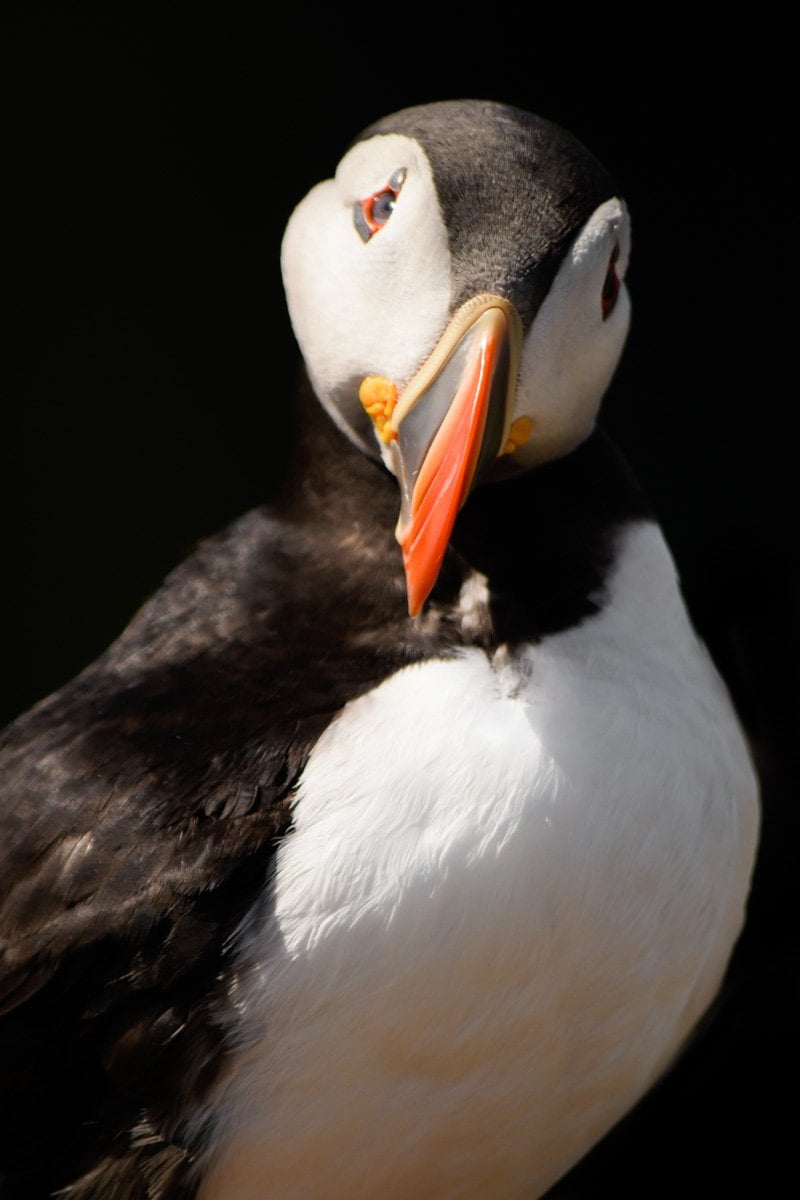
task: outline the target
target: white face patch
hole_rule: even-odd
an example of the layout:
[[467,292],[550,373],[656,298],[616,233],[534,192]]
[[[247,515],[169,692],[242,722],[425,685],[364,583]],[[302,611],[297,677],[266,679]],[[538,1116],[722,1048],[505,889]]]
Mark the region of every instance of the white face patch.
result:
[[[599,206],[585,224],[561,264],[549,292],[525,339],[513,418],[528,417],[533,421],[533,435],[514,455],[515,462],[531,466],[566,454],[587,437],[593,428],[599,406],[619,360],[629,326],[630,303],[624,279],[630,252],[630,221],[624,203],[615,197]],[[616,254],[613,270],[620,284],[613,307],[604,316],[603,295],[612,258]]]
[[[416,140],[397,134],[385,134],[357,143],[341,161],[334,179],[318,184],[298,206],[289,221],[282,248],[282,267],[290,315],[315,391],[339,427],[364,448],[379,448],[390,471],[394,463],[370,428],[357,397],[360,384],[369,375],[386,378],[401,392],[432,352],[449,321],[452,286],[448,237],[428,158]],[[529,418],[533,435],[514,452],[514,462],[527,468],[568,453],[588,436],[620,356],[628,329],[630,306],[623,280],[630,249],[630,223],[624,203],[615,197],[601,204],[578,232],[524,341],[513,419]],[[354,209],[363,201],[385,192],[397,180],[395,202],[382,224],[364,241],[354,219]],[[613,304],[604,306],[603,297],[613,283]]]
[[[385,375],[401,388],[432,349],[447,320],[450,296],[449,245],[428,159],[416,140],[390,133],[357,144],[341,161],[334,179],[318,184],[298,206],[289,221],[282,248],[282,266],[290,317],[315,390],[341,428],[351,434],[338,407],[349,395],[356,406],[359,382],[369,374]],[[406,173],[389,220],[365,243],[354,223],[354,205],[386,188],[393,174],[404,167]]]

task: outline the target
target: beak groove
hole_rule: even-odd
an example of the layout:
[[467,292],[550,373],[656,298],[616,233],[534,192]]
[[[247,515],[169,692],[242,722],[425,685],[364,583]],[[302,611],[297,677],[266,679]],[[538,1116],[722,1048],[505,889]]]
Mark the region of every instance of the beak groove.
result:
[[436,581],[457,516],[474,483],[501,452],[508,440],[521,345],[521,323],[515,308],[503,297],[483,294],[472,299],[457,312],[428,360],[399,397],[391,418],[393,463],[401,489],[401,511],[396,534],[403,551],[410,616],[417,616]]

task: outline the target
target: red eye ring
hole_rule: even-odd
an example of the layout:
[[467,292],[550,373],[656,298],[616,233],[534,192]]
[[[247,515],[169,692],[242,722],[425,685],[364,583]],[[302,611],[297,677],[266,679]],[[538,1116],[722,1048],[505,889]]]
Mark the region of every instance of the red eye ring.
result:
[[386,187],[364,199],[355,203],[353,216],[356,229],[363,241],[366,242],[386,224],[393,210],[406,175],[406,168],[400,168],[392,174]]
[[619,257],[619,247],[616,243],[611,254],[601,294],[601,301],[602,319],[606,320],[615,307],[620,288],[620,280],[616,270],[616,263]]
[[397,192],[391,188],[387,188],[374,194],[368,198],[360,201],[360,208],[371,235],[377,232],[387,221],[397,197]]

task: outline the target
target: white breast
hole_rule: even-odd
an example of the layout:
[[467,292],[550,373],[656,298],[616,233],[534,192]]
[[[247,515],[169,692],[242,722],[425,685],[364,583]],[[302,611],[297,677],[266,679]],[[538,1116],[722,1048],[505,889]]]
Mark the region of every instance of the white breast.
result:
[[411,666],[348,706],[315,747],[301,782],[293,831],[279,851],[274,885],[242,935],[236,994],[238,1051],[212,1108],[213,1135],[202,1200],[402,1200],[415,1195],[445,1200],[530,1200],[543,1192],[633,1104],[668,1065],[716,991],[742,920],[756,837],[756,786],[748,755],[722,686],[687,621],[668,554],[658,531],[645,523],[626,533],[606,608],[579,627],[518,652],[468,650],[455,659]]

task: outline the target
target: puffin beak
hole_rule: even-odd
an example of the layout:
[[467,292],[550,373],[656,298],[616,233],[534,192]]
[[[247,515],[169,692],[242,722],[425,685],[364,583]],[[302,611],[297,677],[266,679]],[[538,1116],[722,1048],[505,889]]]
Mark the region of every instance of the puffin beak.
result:
[[480,295],[460,307],[429,358],[398,398],[384,432],[401,490],[401,511],[395,535],[403,550],[409,615],[417,616],[436,581],[457,515],[475,483],[503,452],[515,447],[508,441],[522,340],[521,321],[513,304],[498,295]]

